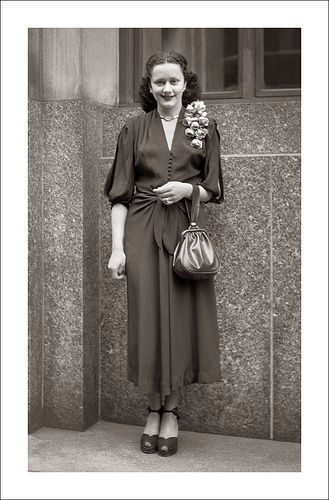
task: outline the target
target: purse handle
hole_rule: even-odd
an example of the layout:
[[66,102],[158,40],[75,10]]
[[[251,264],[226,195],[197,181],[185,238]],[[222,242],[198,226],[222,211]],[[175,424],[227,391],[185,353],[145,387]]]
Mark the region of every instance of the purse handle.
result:
[[192,194],[192,198],[191,213],[189,213],[189,210],[187,200],[185,199],[186,208],[189,219],[190,225],[197,225],[197,220],[199,215],[200,203],[200,191],[198,187],[199,186],[192,185],[193,189]]

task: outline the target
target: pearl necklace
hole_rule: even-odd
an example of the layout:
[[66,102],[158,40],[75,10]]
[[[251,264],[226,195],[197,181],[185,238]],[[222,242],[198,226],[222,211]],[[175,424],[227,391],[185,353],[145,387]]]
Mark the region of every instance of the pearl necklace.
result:
[[168,122],[173,120],[179,117],[179,114],[175,116],[163,116],[159,114],[160,118],[164,119],[165,121],[169,121]]

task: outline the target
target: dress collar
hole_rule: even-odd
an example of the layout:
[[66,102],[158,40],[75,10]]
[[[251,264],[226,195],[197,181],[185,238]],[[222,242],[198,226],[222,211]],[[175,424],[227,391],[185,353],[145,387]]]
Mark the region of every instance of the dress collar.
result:
[[[166,153],[172,154],[176,148],[176,142],[179,140],[178,137],[181,136],[182,123],[184,119],[185,108],[186,107],[182,106],[176,124],[173,136],[171,145],[171,149],[169,149],[164,129],[160,115],[156,107],[154,113],[156,120],[156,128],[158,129],[161,139],[161,145]],[[182,136],[181,139],[182,141]]]
[[[186,108],[182,105],[181,109],[179,113],[178,120],[177,122],[179,122],[183,121]],[[161,120],[161,118],[157,108],[155,108],[155,114],[158,119]]]

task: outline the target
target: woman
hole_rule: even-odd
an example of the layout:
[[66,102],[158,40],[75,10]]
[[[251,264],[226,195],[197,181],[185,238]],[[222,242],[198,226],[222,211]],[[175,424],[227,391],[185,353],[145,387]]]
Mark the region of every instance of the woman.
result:
[[182,54],[160,52],[151,56],[146,64],[146,72],[139,92],[145,114],[129,119],[119,134],[115,158],[105,186],[105,193],[111,202],[112,236],[112,252],[108,265],[114,278],[120,279],[127,275],[128,307],[128,379],[133,382],[147,398],[149,412],[141,441],[141,450],[146,453],[158,452],[162,456],[169,456],[177,452],[178,422],[177,406],[181,388],[192,383],[211,383],[220,379],[215,291],[212,277],[199,281],[186,280],[177,276],[172,270],[173,254],[181,232],[187,228],[189,222],[185,200],[191,200],[193,185],[199,186],[201,204],[198,222],[201,228],[205,224],[203,202],[223,202],[223,186],[220,162],[219,136],[215,121],[207,118],[202,102],[197,102],[203,133],[199,132],[198,142],[192,144],[189,113],[190,103],[199,99],[198,76],[187,71],[187,61]]

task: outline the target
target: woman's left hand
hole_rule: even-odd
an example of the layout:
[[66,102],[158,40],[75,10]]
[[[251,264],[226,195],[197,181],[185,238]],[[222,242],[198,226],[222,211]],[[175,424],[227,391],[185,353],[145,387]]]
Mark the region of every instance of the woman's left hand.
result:
[[192,193],[193,188],[191,184],[177,181],[170,181],[160,187],[152,189],[154,193],[159,196],[159,197],[164,204],[168,205],[176,203],[184,198],[190,198]]

